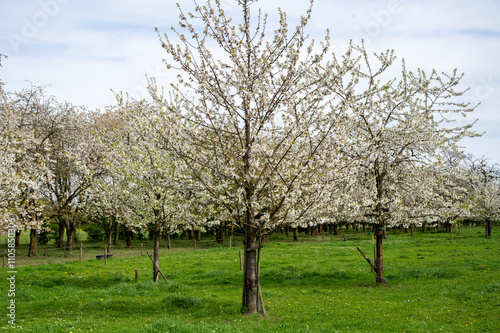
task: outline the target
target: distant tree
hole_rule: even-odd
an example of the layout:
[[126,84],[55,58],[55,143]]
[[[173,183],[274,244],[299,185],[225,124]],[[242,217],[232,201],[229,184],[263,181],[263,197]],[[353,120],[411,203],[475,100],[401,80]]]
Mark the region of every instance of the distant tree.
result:
[[467,170],[475,204],[473,212],[473,218],[479,221],[484,222],[485,226],[485,234],[486,238],[491,236],[493,222],[500,220],[500,170],[496,164],[491,164],[484,158],[475,158],[470,156],[467,163]]

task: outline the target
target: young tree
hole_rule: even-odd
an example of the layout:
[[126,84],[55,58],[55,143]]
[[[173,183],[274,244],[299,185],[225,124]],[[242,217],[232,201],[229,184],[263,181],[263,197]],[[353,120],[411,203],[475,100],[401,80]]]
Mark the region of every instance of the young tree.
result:
[[[311,6],[294,29],[289,29],[285,13],[280,11],[279,25],[270,39],[266,39],[266,16],[259,13],[256,19],[251,16],[251,6],[256,1],[238,0],[243,16],[239,24],[233,24],[221,6],[220,1],[216,0],[214,7],[209,0],[205,6],[196,5],[194,14],[186,14],[180,9],[180,26],[187,34],[172,29],[181,42],[178,46],[166,34],[159,38],[170,59],[166,66],[180,69],[179,86],[172,86],[171,99],[166,99],[153,85],[151,93],[163,112],[150,117],[150,124],[161,133],[166,129],[176,134],[171,137],[166,136],[163,145],[166,150],[174,152],[187,166],[192,175],[217,204],[223,221],[231,220],[244,230],[244,276],[242,306],[246,313],[264,312],[259,283],[260,240],[265,230],[274,228],[284,221],[296,221],[307,213],[325,190],[325,175],[335,173],[334,169],[327,155],[337,155],[333,145],[330,151],[321,148],[334,136],[338,115],[346,108],[340,101],[331,100],[328,82],[335,80],[340,71],[345,71],[348,66],[343,63],[321,70],[319,65],[329,46],[328,37],[316,53],[313,43],[306,45],[307,37],[304,30],[311,16]],[[189,20],[198,18],[203,27],[199,30]],[[214,47],[223,54],[218,57],[214,56]],[[333,103],[331,110],[324,107]]]

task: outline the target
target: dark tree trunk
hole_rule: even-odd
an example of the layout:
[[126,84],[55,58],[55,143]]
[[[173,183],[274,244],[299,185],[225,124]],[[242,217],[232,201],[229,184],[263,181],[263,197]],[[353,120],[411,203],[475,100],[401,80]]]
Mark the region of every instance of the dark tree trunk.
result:
[[286,229],[286,237],[289,237],[290,228],[287,224]]
[[296,228],[293,228],[293,236],[294,234],[293,239],[294,241],[298,241],[299,239],[298,227],[294,227]]
[[120,241],[119,240],[119,233],[120,225],[116,219],[112,219],[114,220],[114,238],[113,245],[119,245]]
[[132,245],[133,239],[133,233],[131,227],[125,227],[126,242],[126,246],[129,248],[132,248],[133,244]]
[[491,237],[492,233],[492,223],[491,219],[487,218],[485,222],[485,234],[486,238]]
[[224,244],[225,238],[225,222],[222,222],[220,226],[216,229],[216,242],[220,244]]
[[199,241],[197,242],[201,241],[201,231],[199,230],[195,230],[195,237],[196,241]]
[[15,234],[15,247],[19,247],[20,245],[20,241],[21,231],[16,231]]
[[67,242],[66,245],[66,250],[68,251],[72,251],[76,232],[76,227],[77,229],[76,223],[75,223],[72,221],[69,222],[66,229]]
[[450,223],[445,223],[445,229],[446,233],[451,233],[452,224]]
[[338,235],[339,231],[339,229],[338,224],[334,224],[333,229],[333,233],[334,235]]
[[64,232],[65,234],[66,223],[64,219],[60,218],[58,218],[58,224],[59,228],[57,244],[56,246],[59,248],[63,248],[64,246]]
[[245,227],[244,262],[244,279],[243,302],[243,308],[245,309],[245,313],[250,314],[258,313],[257,277],[257,230],[254,225],[253,221],[253,217],[249,216],[252,214],[247,214],[247,221],[252,221]]
[[37,254],[37,247],[38,237],[38,233],[36,229],[31,229],[30,234],[30,242],[29,247],[28,256],[33,256]]
[[188,238],[189,240],[193,240],[195,239],[194,232],[192,229],[189,229],[188,232]]
[[161,213],[158,209],[154,209],[155,219],[155,224],[153,230],[154,240],[153,263],[153,281],[156,282],[160,279],[159,278],[160,273],[158,267],[159,269],[159,250],[161,235]]
[[377,284],[381,284],[385,283],[385,280],[383,276],[383,248],[384,230],[384,226],[380,225],[377,225],[375,229],[376,239],[376,257],[375,261],[376,273],[376,282]]

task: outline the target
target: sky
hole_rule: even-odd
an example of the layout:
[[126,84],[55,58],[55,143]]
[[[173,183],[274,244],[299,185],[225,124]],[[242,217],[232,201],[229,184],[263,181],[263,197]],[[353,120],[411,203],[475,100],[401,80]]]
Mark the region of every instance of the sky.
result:
[[[9,56],[1,61],[0,78],[9,92],[29,88],[31,84],[45,87],[47,93],[60,101],[66,101],[93,109],[102,109],[115,103],[115,92],[123,92],[138,98],[146,97],[147,77],[155,77],[160,85],[168,85],[178,73],[166,69],[162,61],[166,55],[160,44],[155,28],[162,33],[171,34],[170,27],[177,26],[178,16],[177,1],[186,12],[193,8],[193,1],[188,0],[0,0],[0,53]],[[334,52],[341,53],[350,40],[357,42],[363,39],[369,52],[379,52],[393,48],[398,59],[404,59],[409,70],[423,69],[449,73],[455,69],[464,74],[460,88],[469,88],[463,99],[474,104],[481,103],[470,119],[458,119],[458,125],[478,118],[474,130],[484,133],[482,137],[463,140],[465,151],[477,157],[485,157],[492,163],[500,164],[500,44],[500,0],[315,0],[311,19],[307,31],[313,39],[323,39],[326,29],[330,32]],[[277,7],[286,12],[291,26],[295,26],[308,7],[309,0],[261,0],[251,6],[253,11],[260,7],[267,15],[270,27],[277,22]],[[236,18],[242,16],[236,0],[220,0],[227,14]],[[201,5],[206,0],[197,0]]]

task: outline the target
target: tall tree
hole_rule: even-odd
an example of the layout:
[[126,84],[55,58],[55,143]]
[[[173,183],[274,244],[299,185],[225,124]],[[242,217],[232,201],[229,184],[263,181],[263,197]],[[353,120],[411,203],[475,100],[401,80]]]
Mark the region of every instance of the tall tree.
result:
[[[160,39],[163,47],[169,56],[166,66],[180,69],[179,85],[174,85],[170,98],[164,97],[156,87],[152,86],[152,94],[163,114],[150,116],[150,124],[160,132],[166,129],[176,134],[172,137],[166,137],[163,143],[165,150],[173,152],[184,161],[192,175],[217,204],[223,220],[231,220],[244,230],[244,274],[242,306],[246,313],[264,312],[259,282],[260,240],[266,229],[275,227],[284,221],[295,221],[305,214],[325,189],[323,179],[328,167],[323,158],[326,150],[320,148],[334,135],[338,115],[345,107],[340,101],[325,112],[325,106],[335,102],[328,98],[330,88],[326,83],[336,79],[339,69],[344,72],[348,66],[341,63],[321,71],[319,65],[329,47],[328,38],[316,49],[313,44],[307,44],[305,28],[311,16],[312,4],[295,28],[289,29],[285,13],[280,11],[279,25],[270,38],[266,38],[266,15],[251,16],[251,6],[256,1],[238,0],[243,15],[238,25],[222,9],[220,1],[216,0],[214,5],[209,1],[203,6],[196,5],[194,14],[185,14],[180,8],[180,31],[173,29],[181,45],[175,44],[166,33]],[[202,26],[191,24],[190,19],[199,19]],[[220,56],[215,56],[214,48]]]

